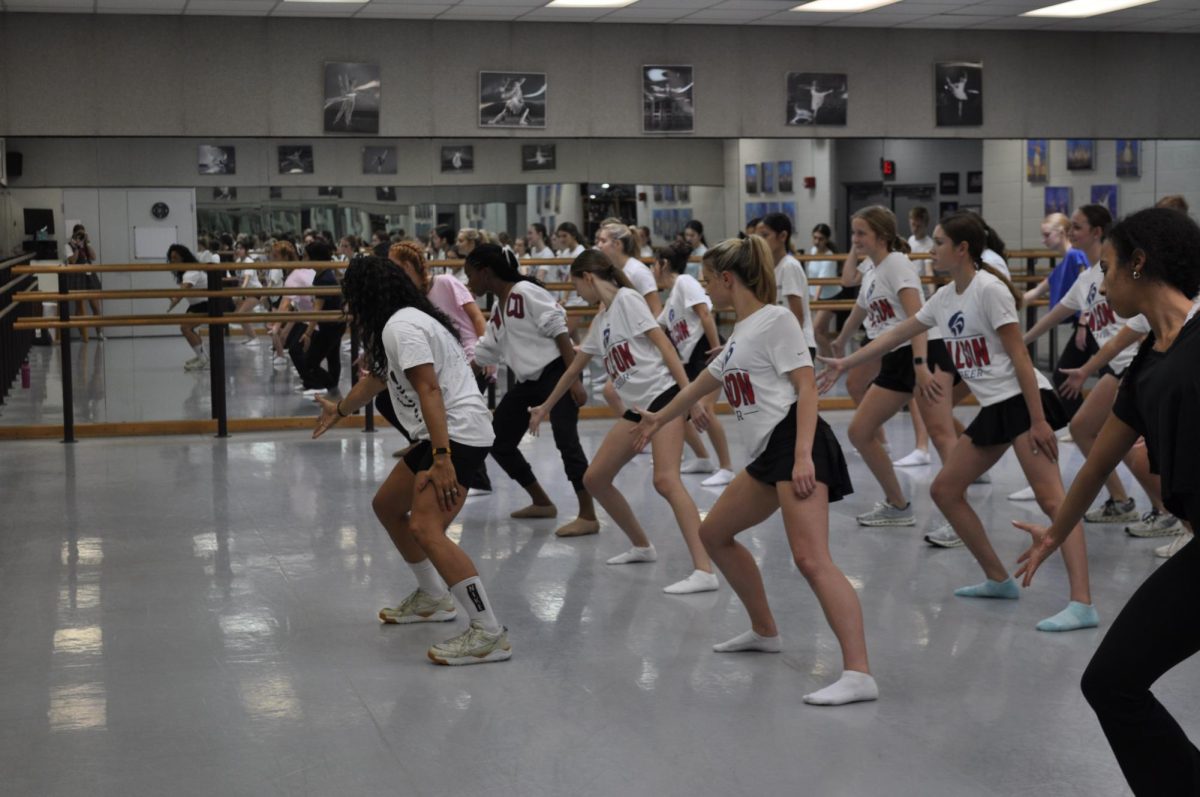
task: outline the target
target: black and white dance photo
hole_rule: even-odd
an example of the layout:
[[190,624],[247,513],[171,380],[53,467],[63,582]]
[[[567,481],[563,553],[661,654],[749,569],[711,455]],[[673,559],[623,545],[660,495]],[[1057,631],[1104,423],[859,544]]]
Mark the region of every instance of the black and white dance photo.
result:
[[643,115],[643,132],[693,132],[695,123],[693,66],[673,66],[651,65],[642,67]]
[[312,174],[314,170],[313,146],[309,145],[279,145],[278,150],[278,168],[279,174]]
[[847,125],[848,89],[848,79],[846,74],[789,72],[786,79],[787,101],[786,117],[788,126],[822,125],[841,126]]
[[375,134],[379,133],[379,118],[381,98],[381,70],[379,64],[361,63],[325,63],[324,68],[324,102],[323,107],[324,131],[328,133],[344,133]]
[[556,156],[556,144],[534,144],[532,145],[522,145],[522,171],[545,171],[557,169]]
[[234,146],[209,145],[199,145],[197,149],[197,159],[198,173],[202,175],[231,175],[236,173],[236,150]]
[[474,145],[441,146],[441,156],[440,160],[442,173],[469,173],[474,171]]
[[948,62],[935,64],[935,93],[936,123],[938,127],[967,126],[978,126],[983,124],[983,98],[982,75],[983,66],[981,62]]
[[362,174],[367,175],[392,175],[397,174],[397,151],[395,146],[368,146],[362,148]]
[[479,76],[479,127],[542,128],[546,127],[548,83],[545,73],[531,73],[480,71]]

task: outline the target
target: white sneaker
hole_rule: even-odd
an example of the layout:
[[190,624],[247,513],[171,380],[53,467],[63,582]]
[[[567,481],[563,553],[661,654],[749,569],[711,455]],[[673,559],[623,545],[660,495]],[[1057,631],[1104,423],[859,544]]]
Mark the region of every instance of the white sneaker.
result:
[[1058,441],[1065,444],[1070,444],[1074,442],[1071,434],[1069,430],[1062,434],[1058,437]]
[[1142,538],[1170,536],[1184,533],[1184,529],[1180,521],[1169,512],[1160,512],[1153,510],[1144,514],[1139,522],[1126,526],[1124,531],[1131,536]]
[[910,501],[905,508],[894,507],[886,501],[876,503],[874,508],[869,512],[861,514],[856,517],[857,523],[862,526],[876,527],[889,526],[915,526],[915,517],[913,507]]
[[475,487],[471,487],[468,491],[467,498],[480,497],[489,495],[493,492],[489,489],[484,489]]
[[1033,488],[1031,487],[1024,488],[1009,495],[1007,500],[1016,501],[1032,501],[1036,500]]
[[657,557],[656,551],[653,544],[646,548],[632,547],[626,552],[610,558],[605,563],[609,565],[619,565],[635,563],[647,563],[656,561]]
[[695,474],[699,473],[710,474],[718,470],[710,458],[691,458],[682,463],[680,469],[680,474]]
[[928,544],[936,547],[949,548],[959,547],[965,545],[949,523],[945,523],[923,537]]
[[320,388],[312,388],[308,389],[304,389],[301,394],[306,397],[313,397],[324,394],[328,392],[326,389]]
[[705,479],[701,482],[701,486],[706,487],[719,487],[727,485],[735,478],[734,472],[727,469],[719,469],[711,476]]
[[931,458],[928,451],[917,448],[904,457],[891,463],[896,467],[917,467],[926,466],[931,463]]
[[208,369],[209,365],[209,360],[207,356],[202,355],[186,362],[185,365],[185,370],[192,371]]
[[1192,541],[1194,535],[1190,533],[1184,533],[1179,535],[1170,543],[1156,548],[1154,552],[1155,556],[1159,558],[1169,558],[1179,551],[1183,547]]
[[690,594],[717,590],[720,586],[716,574],[698,570],[696,570],[686,578],[663,588],[663,593],[674,594]]

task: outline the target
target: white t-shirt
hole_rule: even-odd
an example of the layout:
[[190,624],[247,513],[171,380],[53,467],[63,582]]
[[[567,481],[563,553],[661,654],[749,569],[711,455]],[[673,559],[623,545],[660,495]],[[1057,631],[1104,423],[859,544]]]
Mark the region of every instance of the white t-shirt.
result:
[[982,262],[995,268],[1007,278],[1011,280],[1011,273],[1008,265],[1004,258],[992,249],[985,249],[981,256]]
[[579,350],[593,356],[603,356],[604,366],[619,396],[627,406],[645,409],[664,392],[676,384],[664,362],[661,351],[645,333],[658,326],[643,297],[632,289],[620,288],[609,306],[600,310],[592,322],[587,335]]
[[1141,335],[1149,334],[1151,328],[1148,320],[1143,314],[1139,314],[1131,318],[1126,321],[1126,326],[1133,331]]
[[923,238],[918,238],[913,235],[909,235],[907,242],[912,253],[927,253],[932,251],[935,245],[933,239],[927,235]]
[[[190,270],[184,272],[181,281],[181,285],[185,283],[190,284],[193,289],[204,291],[208,288],[207,272],[202,270]],[[189,296],[187,299],[189,306],[201,303],[208,300],[205,298],[193,298]]]
[[[942,329],[946,346],[957,370],[982,406],[988,406],[1021,394],[1013,363],[1006,351],[997,330],[1006,324],[1020,324],[1015,301],[1006,285],[990,273],[981,270],[977,272],[961,296],[953,282],[941,287],[915,316],[924,325]],[[1050,383],[1044,375],[1035,369],[1035,375],[1040,389],[1050,389]]]
[[700,317],[693,308],[699,304],[703,304],[711,310],[712,305],[711,300],[697,280],[686,274],[678,274],[663,310],[657,320],[666,330],[681,359],[686,363],[692,355],[696,345],[705,337]]
[[648,294],[658,292],[657,283],[649,267],[637,259],[631,257],[625,261],[622,270],[632,283],[635,290],[643,297]]
[[565,249],[561,250],[557,253],[559,258],[569,258],[573,259],[577,257],[585,251],[585,247],[581,244],[577,244],[574,248],[569,250]]
[[[915,289],[919,301],[923,301],[920,278],[915,264],[900,252],[891,252],[877,265],[864,272],[859,294],[855,302],[867,312],[865,323],[868,337],[873,339],[903,322],[908,317],[899,299],[899,292],[906,288]],[[927,333],[927,339],[936,340],[942,337],[940,330],[934,329]],[[865,264],[871,264],[870,259],[866,258],[859,265],[860,272]],[[905,342],[895,350],[911,344]]]
[[[838,278],[840,274],[840,263],[832,260],[820,260],[818,261],[807,261],[806,266],[806,273],[809,278]],[[840,287],[837,285],[813,286],[810,292],[810,299],[830,299],[840,291]],[[813,246],[808,250],[810,255],[822,254]]]
[[689,255],[688,263],[686,269],[686,273],[695,278],[699,278],[701,270],[702,264],[699,259],[694,263],[691,258],[697,258],[702,259],[709,248],[702,243],[692,250]]
[[[245,283],[243,287],[257,289],[262,287],[260,277],[257,269],[251,268],[239,270],[239,278]],[[247,257],[237,262],[243,264],[254,264],[256,261],[251,257]]]
[[506,364],[519,382],[538,379],[546,366],[561,356],[555,338],[567,331],[565,311],[548,291],[529,281],[520,281],[514,284],[502,308],[499,302],[494,308],[484,335],[476,344],[475,361],[480,366]]
[[639,257],[644,258],[649,258],[654,256],[654,251],[651,246],[647,245],[640,248]]
[[[1103,276],[1098,264],[1093,264],[1090,268],[1080,274],[1060,303],[1068,308],[1082,313],[1081,319],[1091,332],[1098,346],[1102,347],[1119,332],[1120,328],[1125,325],[1126,320],[1115,314],[1104,295],[1099,291]],[[1110,362],[1109,366],[1115,373],[1121,373],[1127,368],[1136,354],[1138,347],[1136,342],[1123,350]]]
[[709,373],[724,385],[724,392],[739,426],[744,425],[751,448],[750,459],[763,453],[772,432],[798,399],[788,374],[797,369],[814,365],[801,327],[793,312],[777,305],[767,305],[736,323],[723,350],[709,365]]
[[546,259],[555,258],[556,256],[555,252],[549,247],[543,244],[543,245],[540,249],[530,250],[527,257],[538,259]]
[[388,390],[396,415],[410,435],[417,440],[430,440],[429,433],[417,394],[404,371],[423,364],[433,364],[445,409],[448,435],[452,443],[482,447],[489,447],[494,439],[491,414],[473,376],[462,347],[441,323],[416,308],[406,307],[393,314],[385,325],[381,335],[388,362]]
[[816,344],[811,315],[809,289],[807,275],[802,265],[790,254],[786,254],[775,266],[775,278],[777,289],[777,304],[791,310],[787,297],[795,295],[801,298],[804,316],[802,326],[805,338],[810,348],[815,348]]

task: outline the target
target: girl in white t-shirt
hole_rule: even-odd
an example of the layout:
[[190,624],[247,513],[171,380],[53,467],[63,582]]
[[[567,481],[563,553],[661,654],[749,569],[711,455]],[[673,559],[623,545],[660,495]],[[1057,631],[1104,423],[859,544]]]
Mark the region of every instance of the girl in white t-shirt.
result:
[[[776,305],[772,255],[762,239],[753,234],[744,239],[726,241],[709,250],[703,263],[708,292],[717,308],[732,307],[738,320],[723,350],[694,381],[658,413],[645,413],[637,430],[641,445],[722,385],[737,422],[747,436],[753,461],[734,478],[705,517],[700,532],[705,547],[744,605],[751,622],[750,630],[713,648],[720,652],[758,651],[779,652],[782,646],[761,575],[752,553],[735,539],[738,534],[769,519],[778,507],[796,565],[813,590],[841,647],[843,674],[837,682],[803,697],[806,703],[832,705],[876,699],[879,692],[869,669],[861,606],[853,586],[832,560],[829,550],[829,503],[853,492],[845,461],[833,431],[818,415],[818,400],[807,343],[795,315]],[[702,424],[708,417],[692,408],[693,418]]]
[[[248,267],[239,271],[240,287],[244,289],[261,289],[262,285],[258,270],[253,267],[256,262],[249,252],[248,244],[240,241],[235,248],[235,261],[239,264],[246,264]],[[235,310],[238,314],[251,312],[260,304],[262,297],[254,296],[246,296],[240,300]],[[252,323],[245,323],[242,327],[245,338],[243,345],[254,345],[258,343],[258,337]]]
[[[934,266],[954,280],[940,289],[918,312],[880,335],[874,342],[844,359],[831,359],[819,382],[823,390],[833,385],[840,373],[862,361],[885,356],[888,351],[935,326],[943,331],[956,368],[983,407],[950,453],[931,488],[932,497],[985,572],[986,581],[956,590],[956,596],[1015,600],[1021,593],[989,542],[983,523],[967,501],[966,488],[1012,448],[1044,512],[1053,518],[1064,497],[1055,431],[1067,423],[1066,413],[1047,380],[1034,366],[1021,337],[1018,313],[1021,293],[980,260],[987,236],[982,225],[967,212],[945,216],[934,232]],[[1038,623],[1038,630],[1065,631],[1097,626],[1099,617],[1091,603],[1085,540],[1079,525],[1062,548],[1070,587],[1070,603],[1063,611]],[[949,391],[945,382],[925,381],[922,392],[946,395]]]
[[[693,219],[687,222],[683,231],[684,241],[692,250],[692,256],[701,259],[708,249],[703,225],[699,220]],[[700,273],[700,261],[690,262],[687,273],[694,278],[698,277]]]
[[[184,270],[172,272],[178,287],[185,289],[207,290],[208,282],[208,272],[199,268],[200,262],[188,248],[180,244],[173,244],[168,249],[168,262],[181,265]],[[201,322],[180,324],[181,333],[194,352],[194,357],[184,363],[185,370],[201,370],[209,367],[209,360],[204,350],[202,338],[195,331]],[[187,313],[207,316],[209,306],[207,298],[196,298],[188,297]],[[179,302],[180,298],[173,298],[166,311],[170,312]]]
[[[531,504],[510,514],[516,519],[556,518],[558,509],[538,481],[519,446],[529,422],[528,408],[543,402],[577,354],[567,330],[565,310],[538,280],[520,274],[516,256],[496,245],[486,244],[477,247],[465,258],[463,270],[471,294],[478,296],[492,294],[497,298],[485,332],[475,346],[475,363],[479,368],[504,364],[516,380],[495,409],[493,425],[496,434],[491,456],[530,496]],[[550,419],[565,473],[580,505],[577,519],[558,528],[556,534],[562,537],[599,533],[593,501],[583,482],[589,463],[578,438],[578,410],[588,399],[581,383],[571,385],[571,399],[557,405]]]
[[[659,249],[654,272],[659,289],[669,291],[665,307],[657,320],[666,330],[680,357],[689,380],[694,380],[706,367],[713,354],[722,345],[715,318],[711,311],[711,301],[698,281],[685,272],[691,251],[687,246],[673,246]],[[697,430],[691,425],[686,425],[686,441],[697,453],[697,459],[681,468],[681,473],[712,473],[700,483],[707,488],[727,485],[734,477],[724,426],[715,415],[716,394],[712,393],[700,400],[714,417],[707,430],[719,460],[715,470]]]
[[[656,561],[656,551],[622,492],[612,482],[637,451],[632,433],[643,409],[652,412],[663,408],[688,382],[684,367],[671,342],[625,274],[603,253],[591,250],[577,257],[570,268],[576,291],[591,305],[602,305],[574,359],[544,402],[530,409],[529,429],[533,433],[582,373],[593,356],[602,356],[605,370],[627,410],[606,435],[583,478],[587,488],[631,540],[633,548],[606,561],[611,565]],[[680,419],[666,427],[654,443],[653,486],[669,502],[693,560],[693,571],[687,578],[663,588],[666,593],[681,594],[714,590],[719,586],[710,561],[699,538],[700,515],[679,474],[684,435],[684,421]]]
[[[943,407],[921,404],[929,386],[936,381],[948,398],[958,377],[937,331],[927,335],[922,331],[913,337],[911,345],[905,340],[883,356],[880,371],[859,402],[847,433],[883,490],[885,498],[870,511],[856,516],[860,526],[915,526],[915,513],[897,478],[890,456],[878,439],[883,425],[915,398],[929,436],[945,464],[955,443],[955,430],[948,400]],[[911,261],[895,249],[898,239],[895,215],[887,208],[872,205],[855,213],[852,219],[853,248],[869,257],[874,266],[864,274],[855,309],[834,348],[840,350],[843,338],[865,317],[869,337],[876,339],[920,311],[923,301],[919,272]]]
[[[1103,276],[1100,260],[1102,244],[1112,223],[1111,214],[1103,205],[1083,205],[1072,214],[1068,235],[1072,246],[1082,252],[1090,265],[1076,279],[1069,291],[1027,331],[1024,342],[1028,345],[1075,314],[1079,314],[1079,326],[1092,336],[1096,347],[1101,347],[1117,336],[1127,321],[1113,312],[1101,287]],[[1138,339],[1131,342],[1099,371],[1099,379],[1071,419],[1070,430],[1072,438],[1086,458],[1111,410],[1123,373],[1136,355]],[[1085,514],[1085,521],[1099,523],[1127,523],[1139,520],[1135,499],[1127,493],[1118,472],[1112,471],[1105,481],[1109,497],[1103,504]],[[1152,478],[1147,467],[1141,468],[1136,457],[1130,468],[1149,495],[1154,495]]]
[[370,402],[378,393],[388,390],[396,413],[417,442],[395,467],[373,498],[374,512],[417,579],[417,588],[395,607],[382,608],[378,615],[384,623],[404,624],[455,620],[455,598],[471,617],[465,632],[430,648],[427,656],[438,664],[461,665],[503,661],[511,657],[511,646],[470,557],[444,533],[463,507],[474,474],[485,459],[493,440],[490,413],[477,387],[454,326],[403,272],[385,259],[373,256],[356,259],[346,270],[342,284],[346,309],[364,344],[368,372],[339,402],[316,396],[321,412],[313,437],[317,437]]
[[[831,344],[836,331],[830,329],[836,315],[834,310],[816,310],[813,317],[813,330],[819,354],[826,356],[832,356]],[[836,253],[832,238],[832,232],[828,224],[820,223],[812,229],[812,244],[808,251],[808,255],[827,255]],[[840,274],[840,266],[836,260],[810,260],[805,265],[807,275],[811,280],[817,278],[838,278]],[[814,300],[833,300],[839,298],[854,298],[848,289],[834,285],[812,286],[810,298]]]
[[794,255],[791,239],[793,233],[791,221],[784,213],[769,213],[758,224],[756,234],[762,237],[767,243],[775,262],[774,274],[777,292],[776,304],[787,308],[794,314],[801,325],[812,356],[816,355],[816,343],[812,321],[807,274]]

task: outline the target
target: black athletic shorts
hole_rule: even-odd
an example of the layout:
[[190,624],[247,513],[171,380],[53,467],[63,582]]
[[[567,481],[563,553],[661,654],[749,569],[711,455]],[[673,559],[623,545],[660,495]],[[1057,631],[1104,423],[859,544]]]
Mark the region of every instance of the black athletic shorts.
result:
[[[669,404],[680,391],[679,385],[675,384],[666,390],[653,400],[647,409],[651,412],[657,412]],[[627,409],[622,415],[623,419],[639,424],[642,418],[641,414],[631,409]]]
[[[794,403],[788,413],[774,428],[762,453],[746,466],[746,472],[758,481],[771,485],[792,480],[792,472],[795,464],[796,420],[797,407]],[[825,421],[818,416],[812,449],[812,456],[817,480],[827,486],[830,503],[836,502],[853,492],[853,487],[841,447],[833,431]]]
[[936,365],[937,370],[953,374],[953,384],[957,385],[962,382],[962,378],[957,369],[950,355],[948,347],[942,339],[928,340],[927,353],[927,366],[932,373]]
[[912,393],[916,384],[915,369],[912,360],[913,355],[911,345],[905,345],[883,356],[881,361],[879,375],[873,380],[873,384],[882,388],[901,393]]
[[[1000,402],[983,407],[964,432],[977,447],[1012,444],[1016,437],[1031,429],[1031,421],[1023,394],[1018,394]],[[1069,422],[1069,416],[1054,390],[1041,389],[1040,393],[1044,416],[1053,430],[1063,429]]]
[[[451,450],[450,457],[459,484],[469,489],[475,485],[474,474],[478,473],[491,448],[466,445],[451,441],[449,446]],[[432,445],[427,439],[416,443],[403,457],[404,463],[414,474],[430,469],[433,463]]]

